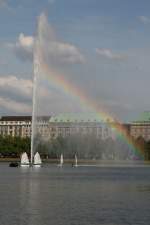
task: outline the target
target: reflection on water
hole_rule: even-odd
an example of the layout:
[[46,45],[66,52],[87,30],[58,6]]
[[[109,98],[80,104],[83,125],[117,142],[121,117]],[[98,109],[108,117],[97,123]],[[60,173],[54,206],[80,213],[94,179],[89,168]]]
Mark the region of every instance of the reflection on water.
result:
[[[137,190],[141,192],[146,192],[150,192],[150,185],[145,186],[147,185],[144,185],[137,187]],[[149,194],[150,194],[150,193],[149,193]]]
[[54,165],[46,165],[42,168],[9,168],[7,164],[0,164],[0,179],[1,183],[0,188],[0,224],[4,225],[8,224],[15,225],[82,225],[115,225],[138,224],[146,225],[149,224],[150,218],[149,210],[150,206],[150,167],[142,165],[134,167],[122,166],[124,167],[110,166],[100,167],[88,166],[73,168],[71,166],[67,166],[60,168]]
[[[35,173],[37,177],[38,178],[38,175],[40,171],[39,168],[20,168],[22,173],[24,174],[23,179],[20,180],[20,206],[23,210],[21,215],[20,213],[20,221],[23,220],[23,223],[26,224],[26,223],[30,225],[42,224],[42,220],[41,216],[43,216],[39,213],[40,203],[40,189],[42,188],[41,184],[40,179],[36,179],[32,175]],[[24,216],[25,214],[25,218]]]

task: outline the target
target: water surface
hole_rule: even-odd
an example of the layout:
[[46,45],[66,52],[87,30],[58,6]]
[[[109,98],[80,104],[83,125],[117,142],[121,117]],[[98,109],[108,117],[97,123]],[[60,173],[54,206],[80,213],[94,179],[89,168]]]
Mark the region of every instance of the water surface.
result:
[[131,166],[106,166],[85,166],[74,168],[68,165],[60,168],[55,165],[45,165],[41,168],[9,168],[7,163],[0,163],[0,224],[5,225],[90,225],[119,225],[134,224],[148,225],[150,222],[150,167],[142,165]]

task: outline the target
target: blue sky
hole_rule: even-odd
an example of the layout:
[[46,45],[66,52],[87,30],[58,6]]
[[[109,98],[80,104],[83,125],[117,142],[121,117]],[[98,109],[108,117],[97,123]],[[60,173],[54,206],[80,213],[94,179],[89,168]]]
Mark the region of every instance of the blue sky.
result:
[[[81,54],[86,59],[84,63],[71,63],[71,65],[59,65],[65,74],[69,73],[73,74],[68,79],[85,90],[95,101],[100,101],[109,112],[124,120],[129,120],[142,111],[150,109],[149,103],[147,98],[150,94],[149,87],[150,78],[149,74],[150,42],[150,0],[41,0],[0,0],[0,86],[2,87],[0,93],[0,114],[30,114],[31,106],[31,100],[25,90],[20,96],[20,89],[15,85],[20,85],[23,80],[26,85],[23,87],[28,89],[31,94],[33,68],[32,63],[32,46],[37,26],[37,19],[42,12],[45,12],[57,38],[57,43],[65,43],[73,46],[76,51],[76,62],[77,56],[81,59]],[[17,107],[10,107],[12,103]],[[87,80],[87,85],[84,84]]]

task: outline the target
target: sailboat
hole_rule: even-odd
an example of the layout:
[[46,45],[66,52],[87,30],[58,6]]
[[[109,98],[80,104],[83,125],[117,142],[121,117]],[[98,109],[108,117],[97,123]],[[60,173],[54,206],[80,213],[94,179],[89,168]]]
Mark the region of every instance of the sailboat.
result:
[[61,154],[60,159],[60,164],[57,165],[61,167],[62,167],[64,162],[63,158],[63,154]]
[[33,165],[36,167],[41,167],[42,162],[41,159],[40,155],[37,151],[36,154],[34,156],[34,161]]
[[77,156],[75,153],[75,162],[74,167],[78,167]]
[[21,165],[20,163],[21,167],[29,167],[30,165],[28,156],[26,152],[24,152],[23,154],[22,152],[21,159]]

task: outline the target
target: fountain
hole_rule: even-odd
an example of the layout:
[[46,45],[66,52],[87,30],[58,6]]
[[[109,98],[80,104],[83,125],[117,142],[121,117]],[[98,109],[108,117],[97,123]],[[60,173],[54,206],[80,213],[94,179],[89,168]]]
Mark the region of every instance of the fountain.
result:
[[[32,106],[32,126],[31,143],[30,160],[31,167],[33,165],[41,165],[42,161],[41,162],[40,154],[37,152],[34,157],[34,152],[36,151],[35,147],[36,148],[35,138],[37,133],[37,113],[38,109],[37,104],[37,93],[38,83],[39,65],[39,58],[38,49],[39,45],[38,40],[38,33],[37,36],[36,35],[34,45],[34,49],[33,60],[34,58],[33,65],[33,89]],[[34,159],[34,163],[33,162],[33,157]],[[36,161],[37,159],[37,162],[35,162]]]
[[[97,109],[98,107],[93,104],[92,100],[83,93],[78,90],[78,85],[80,88],[80,82],[75,87],[76,80],[72,74],[72,67],[67,65],[72,56],[72,51],[79,54],[78,49],[70,44],[66,44],[57,39],[52,27],[49,25],[45,14],[41,14],[39,18],[38,25],[37,34],[35,38],[34,49],[34,67],[33,90],[32,130],[31,143],[31,155],[30,159],[31,165],[34,165],[33,159],[34,157],[34,153],[44,151],[51,157],[51,155],[57,157],[62,152],[64,152],[66,158],[71,159],[72,155],[75,155],[75,162],[74,166],[77,166],[77,154],[79,159],[92,160],[111,160],[115,161],[122,160],[132,160],[134,157],[133,147],[129,146],[126,142],[114,133],[111,135],[112,130],[107,121],[103,118],[103,114]],[[44,125],[40,125],[38,119],[44,115],[52,117],[48,122],[46,133],[42,133]],[[59,165],[63,166],[63,155],[61,154]],[[82,79],[86,79],[83,74]]]
[[78,163],[77,156],[75,153],[75,162],[74,167],[78,167]]
[[60,167],[62,167],[64,163],[63,156],[63,154],[61,154],[60,159],[60,163],[57,165]]

